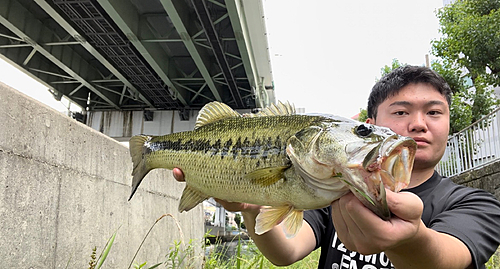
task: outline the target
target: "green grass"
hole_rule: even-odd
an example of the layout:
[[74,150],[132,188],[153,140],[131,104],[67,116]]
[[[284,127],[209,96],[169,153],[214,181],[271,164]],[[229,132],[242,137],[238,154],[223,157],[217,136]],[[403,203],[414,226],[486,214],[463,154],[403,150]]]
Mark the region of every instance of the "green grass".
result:
[[499,247],[496,252],[489,260],[485,265],[486,269],[499,269],[500,267],[500,247]]
[[[209,269],[218,269],[235,268],[239,269],[268,268],[278,268],[265,258],[255,245],[252,240],[239,240],[234,242],[236,250],[233,254],[229,247],[225,246],[220,241],[210,247],[207,243],[206,237],[209,236],[208,232],[202,242],[190,240],[186,245],[182,241],[182,230],[181,233],[181,241],[174,241],[163,261],[157,262],[149,267],[147,262],[139,262],[135,261],[136,256],[151,231],[157,222],[166,216],[172,217],[176,222],[179,230],[180,227],[175,218],[169,214],[165,214],[155,222],[145,236],[132,259],[128,268],[140,269],[167,268],[199,268],[202,260],[202,268]],[[118,230],[109,238],[99,257],[96,257],[96,248],[93,248],[90,256],[89,269],[99,269],[103,264],[112,246]],[[279,268],[298,269],[301,268],[317,268],[320,256],[320,248],[301,260],[289,266]],[[487,269],[500,269],[500,247],[485,265]],[[199,243],[203,252],[201,257],[194,252],[199,247]]]
[[[217,242],[212,246],[214,250],[209,250],[210,245],[207,245],[207,238],[200,242],[191,240],[186,244],[180,241],[174,241],[163,261],[157,262],[150,266],[147,262],[138,262],[135,260],[136,256],[155,224],[165,216],[161,216],[153,225],[145,236],[132,259],[128,268],[140,269],[167,268],[199,268],[202,260],[202,268],[209,269],[216,269],[235,268],[239,269],[262,268],[278,268],[269,261],[262,254],[251,240],[239,241],[235,242],[236,246],[236,251],[234,255],[229,254],[229,247],[225,247],[221,242]],[[97,250],[95,246],[91,252],[89,264],[89,269],[99,269],[104,263],[113,244],[115,238],[118,231],[115,231],[104,247],[99,257],[97,257]],[[320,253],[318,249],[302,260],[290,266],[279,268],[317,268]],[[200,243],[204,257],[197,256],[195,250],[199,245]],[[211,236],[207,234],[204,236]]]
[[[236,268],[240,269],[261,268],[279,268],[274,265],[262,254],[251,240],[245,242],[239,241],[237,245],[236,255],[228,257],[225,252],[229,249],[224,249],[210,252],[205,261],[203,268],[207,269],[224,268]],[[318,249],[302,260],[297,262],[292,265],[284,267],[278,267],[281,268],[288,268],[292,269],[307,268],[317,268],[320,254],[319,249]]]

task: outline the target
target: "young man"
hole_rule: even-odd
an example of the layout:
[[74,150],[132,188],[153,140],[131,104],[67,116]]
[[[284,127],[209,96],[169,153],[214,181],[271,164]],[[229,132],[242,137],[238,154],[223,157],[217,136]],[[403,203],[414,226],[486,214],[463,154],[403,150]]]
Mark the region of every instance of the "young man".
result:
[[[446,178],[442,178],[434,169],[444,153],[449,129],[449,108],[451,91],[444,79],[426,67],[405,66],[394,70],[375,84],[370,95],[368,105],[368,123],[388,127],[400,135],[412,137],[418,144],[410,186],[402,193],[387,192],[387,201],[393,216],[389,221],[384,221],[370,211],[352,194],[345,195],[329,207],[305,212],[303,225],[297,236],[291,239],[286,238],[279,226],[260,236],[254,233],[255,218],[261,208],[256,205],[218,201],[229,211],[241,211],[250,235],[263,254],[276,265],[287,265],[303,258],[316,248],[321,247],[320,268],[471,268],[484,268],[484,264],[500,244],[500,203],[491,195],[483,191],[456,185]],[[174,169],[175,179],[182,180],[182,171]]]

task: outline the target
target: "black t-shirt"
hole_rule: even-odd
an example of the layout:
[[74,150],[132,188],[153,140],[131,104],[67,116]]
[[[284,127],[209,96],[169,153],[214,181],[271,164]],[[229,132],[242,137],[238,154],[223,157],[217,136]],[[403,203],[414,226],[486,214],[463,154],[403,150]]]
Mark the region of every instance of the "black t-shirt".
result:
[[[500,202],[494,196],[482,190],[457,185],[447,178],[442,178],[436,171],[431,178],[417,187],[404,190],[414,193],[420,197],[424,204],[422,219],[426,226],[436,231],[452,235],[462,241],[470,250],[475,268],[485,268],[484,264],[495,251],[500,243]],[[321,209],[305,211],[304,218],[314,231],[316,238],[316,248],[321,247],[321,255],[318,268],[348,269],[370,269],[395,268],[383,253],[368,255],[364,255],[347,250],[337,237],[331,218],[331,207]]]

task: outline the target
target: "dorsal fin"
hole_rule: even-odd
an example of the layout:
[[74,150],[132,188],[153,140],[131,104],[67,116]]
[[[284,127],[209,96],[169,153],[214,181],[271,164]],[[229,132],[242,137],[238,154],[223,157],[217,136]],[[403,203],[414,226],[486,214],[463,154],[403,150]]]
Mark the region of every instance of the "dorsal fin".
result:
[[227,118],[238,117],[242,117],[239,113],[235,111],[226,104],[215,101],[207,104],[200,110],[196,121],[195,128],[196,129],[202,126]]
[[263,109],[259,112],[257,113],[248,113],[242,115],[245,117],[252,117],[271,116],[275,116],[292,115],[296,114],[295,106],[289,103],[290,102],[282,103],[280,100],[276,106],[276,104],[272,104],[269,106]]

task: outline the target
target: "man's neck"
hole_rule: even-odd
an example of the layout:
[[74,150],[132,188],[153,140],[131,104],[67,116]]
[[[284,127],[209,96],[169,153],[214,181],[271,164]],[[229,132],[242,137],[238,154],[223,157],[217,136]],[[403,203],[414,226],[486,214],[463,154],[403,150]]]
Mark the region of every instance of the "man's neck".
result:
[[407,187],[410,188],[417,187],[426,181],[432,176],[434,172],[434,168],[416,169],[414,168],[412,172],[412,173],[409,186]]

